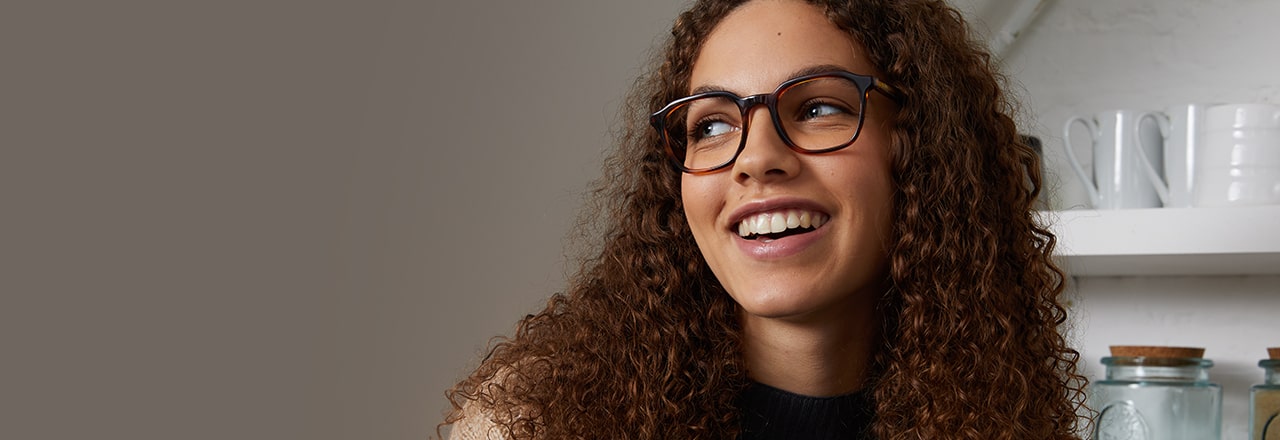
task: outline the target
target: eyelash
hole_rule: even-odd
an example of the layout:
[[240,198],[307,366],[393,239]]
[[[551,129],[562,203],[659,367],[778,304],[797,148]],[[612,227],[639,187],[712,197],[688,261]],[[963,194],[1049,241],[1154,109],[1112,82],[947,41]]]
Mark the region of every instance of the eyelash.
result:
[[844,113],[852,115],[855,114],[848,106],[840,102],[832,100],[828,98],[815,98],[804,103],[800,108],[801,110],[798,116],[803,117],[807,116],[810,109],[820,106],[830,106]]
[[695,141],[700,140],[703,138],[701,134],[702,128],[711,123],[722,123],[731,124],[725,118],[718,116],[710,116],[702,118],[689,128],[686,134],[686,138]]

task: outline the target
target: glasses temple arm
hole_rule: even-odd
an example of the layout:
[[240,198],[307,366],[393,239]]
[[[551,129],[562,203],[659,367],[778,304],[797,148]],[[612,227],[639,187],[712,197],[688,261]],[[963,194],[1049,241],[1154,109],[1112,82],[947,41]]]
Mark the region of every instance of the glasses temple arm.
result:
[[905,94],[896,87],[892,85],[874,78],[872,85],[874,89],[899,104],[903,103],[905,99]]

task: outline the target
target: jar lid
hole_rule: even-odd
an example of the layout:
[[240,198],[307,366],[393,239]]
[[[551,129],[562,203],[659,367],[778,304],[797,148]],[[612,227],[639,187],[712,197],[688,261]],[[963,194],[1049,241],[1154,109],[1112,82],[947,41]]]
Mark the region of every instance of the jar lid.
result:
[[[1143,346],[1110,346],[1110,351],[1113,357],[1140,357],[1163,358],[1203,358],[1205,349],[1196,347]],[[1278,348],[1276,353],[1280,353],[1280,348]]]
[[1280,347],[1271,347],[1267,349],[1269,356],[1270,359],[1280,359]]

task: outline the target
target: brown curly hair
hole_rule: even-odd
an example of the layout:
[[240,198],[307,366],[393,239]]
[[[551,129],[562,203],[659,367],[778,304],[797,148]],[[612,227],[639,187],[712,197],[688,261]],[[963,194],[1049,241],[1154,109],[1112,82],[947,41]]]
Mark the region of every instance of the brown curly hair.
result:
[[[892,287],[881,300],[885,340],[873,361],[867,388],[875,403],[874,436],[879,439],[963,438],[968,439],[1075,439],[1086,380],[1075,370],[1078,353],[1067,345],[1062,333],[1067,314],[1058,300],[1065,276],[1050,259],[1056,239],[1036,218],[1033,206],[1042,184],[1038,157],[1017,135],[1011,102],[1000,89],[1003,79],[984,50],[973,41],[959,13],[939,0],[806,0],[824,9],[830,21],[863,45],[883,79],[898,86],[908,96],[895,117],[891,138],[892,174],[896,186],[889,275]],[[679,16],[655,69],[639,81],[631,96],[618,151],[607,161],[588,208],[600,226],[583,234],[601,245],[571,280],[567,293],[553,295],[544,311],[524,317],[513,337],[495,344],[475,372],[446,393],[453,407],[446,424],[462,419],[464,406],[480,408],[512,438],[734,438],[739,429],[734,397],[750,383],[740,352],[738,308],[710,271],[693,240],[681,203],[680,176],[664,155],[658,135],[646,125],[646,115],[687,93],[690,73],[703,41],[717,23],[746,0],[701,0]]]

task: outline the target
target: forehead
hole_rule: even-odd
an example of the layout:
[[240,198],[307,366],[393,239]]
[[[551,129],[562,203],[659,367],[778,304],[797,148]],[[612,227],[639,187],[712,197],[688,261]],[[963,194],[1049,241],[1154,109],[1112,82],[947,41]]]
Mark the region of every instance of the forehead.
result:
[[695,61],[690,80],[690,90],[707,86],[725,89],[743,95],[769,92],[780,83],[792,77],[795,72],[817,65],[837,65],[855,73],[872,74],[873,70],[866,58],[860,45],[829,21],[819,7],[797,0],[756,0],[741,6],[723,19],[712,31],[705,41]]

